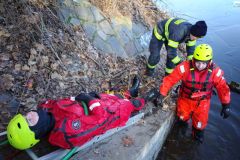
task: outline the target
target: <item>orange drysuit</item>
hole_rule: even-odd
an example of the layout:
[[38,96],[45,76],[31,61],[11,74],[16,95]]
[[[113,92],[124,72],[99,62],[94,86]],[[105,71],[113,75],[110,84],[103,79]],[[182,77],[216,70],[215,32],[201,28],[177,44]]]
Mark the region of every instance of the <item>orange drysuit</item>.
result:
[[190,119],[190,116],[192,116],[192,123],[193,127],[197,129],[202,130],[206,127],[208,119],[208,114],[210,106],[210,100],[212,95],[213,87],[217,89],[218,96],[222,104],[230,104],[230,91],[228,86],[223,76],[223,71],[212,62],[209,63],[207,69],[202,71],[198,71],[194,66],[192,61],[184,61],[176,67],[172,73],[168,76],[164,77],[162,85],[160,87],[160,93],[164,96],[166,96],[171,87],[178,82],[182,81],[180,89],[179,97],[177,101],[177,115],[181,120],[186,121]]

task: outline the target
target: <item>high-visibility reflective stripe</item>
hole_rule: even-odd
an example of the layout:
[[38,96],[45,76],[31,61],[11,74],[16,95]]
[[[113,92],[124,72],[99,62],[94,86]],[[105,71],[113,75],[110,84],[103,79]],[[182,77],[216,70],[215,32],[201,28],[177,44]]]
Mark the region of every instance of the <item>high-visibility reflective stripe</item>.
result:
[[177,48],[179,44],[179,42],[176,42],[172,40],[168,40],[168,45],[174,48]]
[[184,65],[181,65],[180,68],[181,73],[184,73],[185,71]]
[[158,33],[158,29],[156,24],[154,28],[154,33],[155,37],[159,40],[162,40],[163,37]]
[[183,19],[179,19],[173,23],[177,24],[176,25],[182,24],[180,23],[187,21]]
[[187,57],[188,60],[192,60],[193,56],[194,55],[190,55]]
[[197,128],[201,128],[202,127],[202,123],[200,122],[197,123]]
[[216,76],[219,77],[220,76],[222,71],[219,69]]
[[173,69],[167,68],[166,66],[165,71],[165,72],[169,74],[173,72]]
[[166,22],[165,27],[165,35],[168,41],[169,37],[169,25],[174,18],[171,18]]
[[100,106],[100,103],[98,102],[94,102],[96,103],[91,104],[89,108],[91,111],[96,107]]
[[194,41],[189,41],[187,42],[187,46],[192,46],[196,45],[196,40],[192,40]]
[[156,66],[157,65],[153,65],[147,64],[147,67],[151,69],[155,68]]
[[179,63],[181,59],[179,58],[181,57],[177,56],[171,60],[174,64],[175,64]]

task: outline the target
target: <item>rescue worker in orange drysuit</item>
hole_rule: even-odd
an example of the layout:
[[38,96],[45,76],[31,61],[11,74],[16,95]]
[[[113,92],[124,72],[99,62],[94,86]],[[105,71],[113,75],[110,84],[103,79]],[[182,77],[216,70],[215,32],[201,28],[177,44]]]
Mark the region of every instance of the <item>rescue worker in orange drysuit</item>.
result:
[[228,117],[230,113],[230,91],[228,86],[223,76],[223,72],[216,64],[212,62],[213,55],[211,46],[206,44],[202,44],[197,46],[194,52],[193,56],[193,60],[189,60],[185,61],[178,65],[170,75],[164,77],[162,85],[160,87],[160,91],[161,97],[166,96],[171,87],[178,82],[183,81],[180,88],[179,97],[177,101],[177,116],[180,123],[187,125],[187,121],[192,117],[192,134],[193,138],[201,143],[203,142],[204,130],[207,124],[208,120],[208,114],[210,106],[210,101],[214,86],[217,90],[217,92],[222,105],[221,115],[224,119]]

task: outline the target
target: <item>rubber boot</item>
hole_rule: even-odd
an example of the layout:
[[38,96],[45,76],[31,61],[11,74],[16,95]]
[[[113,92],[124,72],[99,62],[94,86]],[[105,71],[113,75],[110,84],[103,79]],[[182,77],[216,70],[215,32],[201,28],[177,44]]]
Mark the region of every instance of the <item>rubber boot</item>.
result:
[[148,92],[147,91],[146,95],[143,96],[143,97],[146,102],[151,101],[152,101],[157,98],[158,98],[160,94],[157,90],[157,89],[154,88],[152,89]]
[[136,75],[133,80],[132,85],[132,86],[129,90],[130,96],[133,97],[137,97],[138,95],[138,91],[140,84],[140,78]]
[[145,74],[150,77],[153,77],[155,69],[156,68],[149,68],[147,65],[146,69],[146,73]]
[[192,135],[193,139],[199,143],[203,143],[204,139],[204,130],[200,130],[193,127],[192,128]]
[[185,136],[188,128],[188,122],[186,121],[184,121],[180,119],[177,120],[177,125],[179,128],[179,134],[182,134],[180,135]]

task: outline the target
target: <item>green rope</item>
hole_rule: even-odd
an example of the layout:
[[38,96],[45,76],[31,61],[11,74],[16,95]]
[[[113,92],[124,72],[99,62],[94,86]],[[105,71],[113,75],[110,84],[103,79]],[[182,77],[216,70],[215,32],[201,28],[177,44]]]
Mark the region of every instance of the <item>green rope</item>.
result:
[[85,115],[89,115],[88,109],[86,103],[82,101],[81,100],[82,107],[83,105]]
[[[61,159],[63,160],[67,160],[74,154],[77,149],[77,147],[76,147],[72,149]],[[81,101],[82,106],[84,109],[84,111],[85,115],[89,115],[89,114],[87,106],[85,102]]]
[[67,160],[74,154],[77,149],[77,147],[76,147],[72,149],[60,160]]

